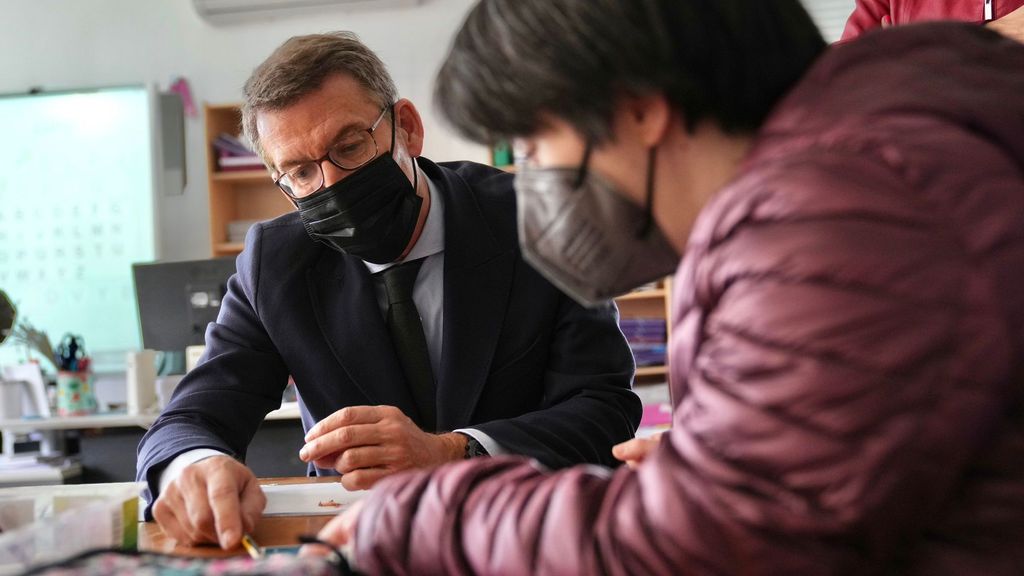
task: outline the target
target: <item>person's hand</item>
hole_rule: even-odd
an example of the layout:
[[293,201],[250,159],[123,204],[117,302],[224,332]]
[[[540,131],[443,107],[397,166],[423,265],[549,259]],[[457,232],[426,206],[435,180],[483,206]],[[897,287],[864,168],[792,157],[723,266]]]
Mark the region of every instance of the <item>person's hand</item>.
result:
[[[350,505],[346,510],[326,524],[317,535],[317,539],[338,549],[351,551],[357,522],[364,502],[360,500]],[[306,557],[317,556],[327,556],[333,551],[324,546],[315,544],[307,544],[300,549],[300,556]]]
[[630,468],[634,468],[640,464],[656,447],[659,444],[663,431],[645,438],[635,438],[625,442],[615,445],[612,449],[613,456],[619,460],[626,463]]
[[266,499],[252,471],[244,465],[229,456],[212,456],[183,468],[181,475],[169,484],[153,505],[153,517],[167,536],[182,544],[219,543],[222,548],[229,549],[239,545],[243,533],[252,531],[260,517],[266,504]]
[[323,419],[309,430],[299,456],[305,462],[314,462],[317,467],[334,469],[342,474],[341,483],[349,490],[367,489],[383,477],[405,469],[429,467],[463,458],[467,439],[460,434],[451,433],[438,435],[423,432],[398,408],[391,406],[354,406],[344,408]]
[[1024,43],[1024,5],[1003,17],[988,23],[987,26],[1005,36],[1019,42]]

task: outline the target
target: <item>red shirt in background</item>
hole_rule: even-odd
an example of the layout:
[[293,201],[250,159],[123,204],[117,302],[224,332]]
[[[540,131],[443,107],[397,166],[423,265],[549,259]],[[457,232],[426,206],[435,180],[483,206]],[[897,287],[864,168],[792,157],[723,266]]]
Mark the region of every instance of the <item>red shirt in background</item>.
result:
[[[884,18],[886,24],[899,25],[932,20],[956,20],[981,24],[987,21],[1002,18],[1024,5],[1024,0],[947,0],[857,0],[856,7],[848,20],[841,41],[850,40],[867,31],[882,27]],[[991,14],[987,18],[986,11],[986,3],[991,4]]]

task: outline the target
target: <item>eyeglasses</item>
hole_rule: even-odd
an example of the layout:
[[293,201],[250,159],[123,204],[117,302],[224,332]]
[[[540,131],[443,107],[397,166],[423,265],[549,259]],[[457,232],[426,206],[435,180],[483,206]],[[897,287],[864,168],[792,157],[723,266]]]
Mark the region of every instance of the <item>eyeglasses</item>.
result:
[[324,156],[316,160],[302,163],[277,178],[274,183],[289,196],[296,199],[307,197],[323,189],[325,179],[322,167],[323,160],[328,160],[334,165],[342,170],[351,171],[357,170],[371,161],[378,155],[378,146],[373,134],[391,107],[389,104],[383,108],[377,118],[369,128],[348,134],[333,144]]

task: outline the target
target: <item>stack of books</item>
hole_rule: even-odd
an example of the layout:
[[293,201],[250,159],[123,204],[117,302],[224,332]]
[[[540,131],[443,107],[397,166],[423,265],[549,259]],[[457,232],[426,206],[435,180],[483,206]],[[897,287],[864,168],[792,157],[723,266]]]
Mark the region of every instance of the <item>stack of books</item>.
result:
[[219,171],[239,171],[260,170],[264,169],[264,164],[257,154],[244,142],[238,137],[222,132],[212,143],[217,159],[217,166]]
[[647,366],[664,365],[666,357],[666,324],[664,318],[650,317],[625,317],[620,319],[620,327],[633,353],[637,366]]

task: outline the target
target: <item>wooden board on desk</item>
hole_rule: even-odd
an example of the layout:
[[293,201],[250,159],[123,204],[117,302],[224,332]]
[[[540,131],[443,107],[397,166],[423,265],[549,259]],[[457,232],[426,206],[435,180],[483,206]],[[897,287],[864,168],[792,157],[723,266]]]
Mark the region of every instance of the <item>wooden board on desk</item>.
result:
[[267,482],[261,483],[267,502],[264,512],[264,517],[281,516],[302,516],[323,515],[334,516],[366,495],[366,491],[349,491],[338,482],[305,483],[286,483],[280,484]]

